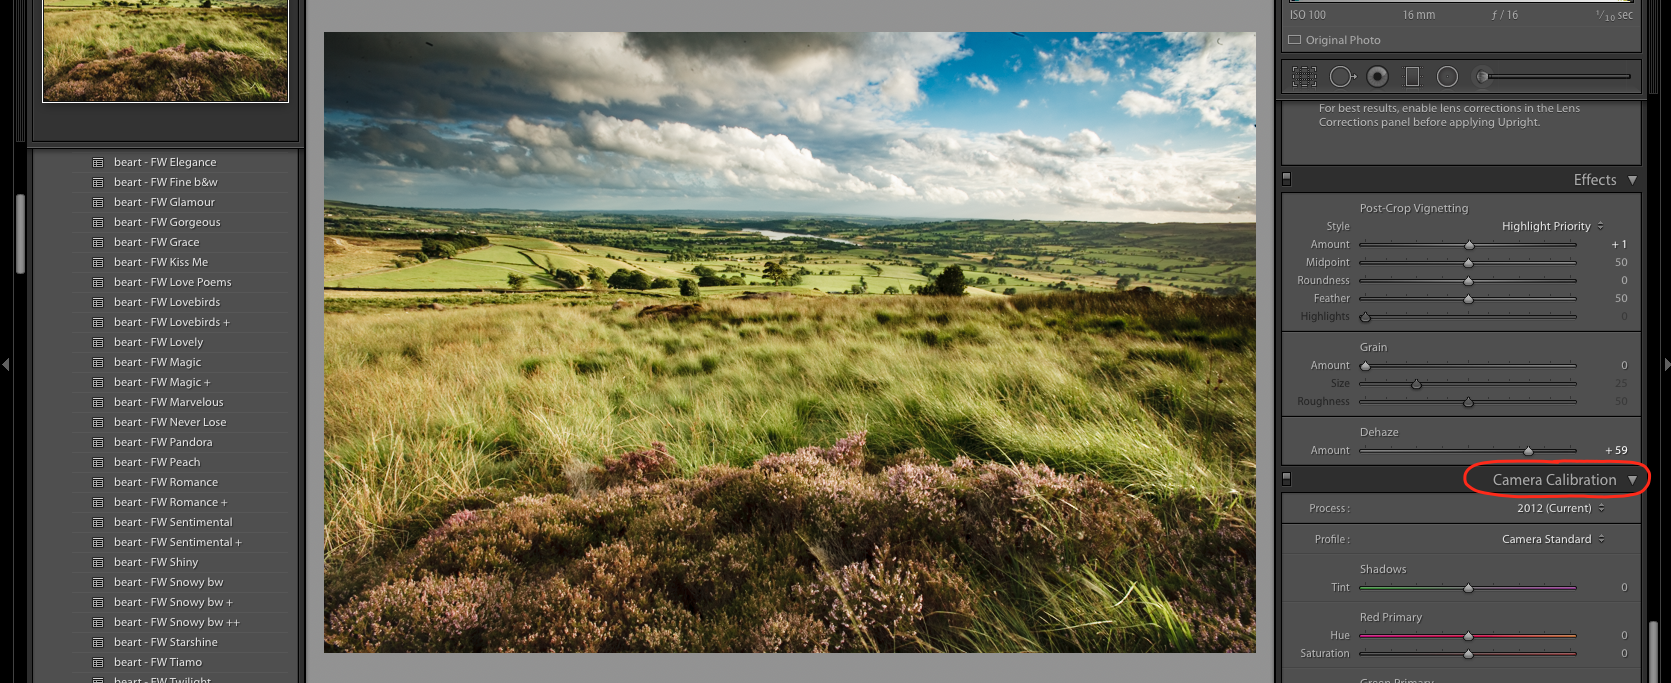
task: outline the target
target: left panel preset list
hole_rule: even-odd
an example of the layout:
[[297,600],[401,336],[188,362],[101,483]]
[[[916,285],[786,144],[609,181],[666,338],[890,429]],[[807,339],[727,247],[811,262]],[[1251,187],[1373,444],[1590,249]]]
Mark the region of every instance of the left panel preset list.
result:
[[29,242],[33,356],[30,473],[33,679],[82,683],[289,683],[297,680],[300,581],[299,484],[299,153],[293,149],[35,149]]

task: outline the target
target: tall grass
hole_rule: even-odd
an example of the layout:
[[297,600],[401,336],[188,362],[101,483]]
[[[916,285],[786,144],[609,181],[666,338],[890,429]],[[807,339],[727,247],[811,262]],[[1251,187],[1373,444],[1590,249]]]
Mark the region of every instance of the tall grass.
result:
[[1115,582],[1106,570],[1088,566],[1057,574],[1047,573],[1031,567],[1016,568],[1012,590],[984,598],[969,625],[948,648],[977,652],[1184,652],[1196,648],[1195,634],[1158,588],[1136,580]]
[[325,328],[326,538],[333,559],[350,558],[375,543],[379,534],[421,506],[488,484],[531,493],[565,491],[575,466],[662,441],[685,473],[711,464],[749,465],[761,456],[834,441],[849,432],[867,431],[872,452],[893,455],[919,449],[942,463],[961,456],[995,461],[1043,463],[1061,472],[1081,472],[1158,501],[1177,494],[1203,499],[1231,515],[1251,516],[1241,505],[1253,492],[1254,373],[1250,305],[1241,317],[1217,311],[1219,300],[1127,302],[1115,294],[1100,313],[1077,310],[1086,300],[1016,297],[1014,302],[901,296],[713,302],[698,316],[678,320],[636,319],[632,310],[535,304],[330,315]]

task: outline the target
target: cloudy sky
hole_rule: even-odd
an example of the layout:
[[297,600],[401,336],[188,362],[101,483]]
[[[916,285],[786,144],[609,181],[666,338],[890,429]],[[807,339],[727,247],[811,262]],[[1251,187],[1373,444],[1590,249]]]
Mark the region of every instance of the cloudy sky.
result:
[[775,210],[896,216],[1171,221],[1251,221],[1254,210],[1255,43],[1253,34],[416,34],[326,34],[326,197],[385,205],[458,208]]

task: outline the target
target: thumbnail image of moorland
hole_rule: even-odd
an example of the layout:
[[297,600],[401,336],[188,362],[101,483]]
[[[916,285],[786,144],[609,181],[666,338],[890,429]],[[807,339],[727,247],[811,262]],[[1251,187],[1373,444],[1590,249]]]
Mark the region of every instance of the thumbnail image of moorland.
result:
[[1254,230],[1252,225],[890,219],[856,216],[683,212],[608,213],[426,210],[327,202],[324,260],[326,647],[347,652],[637,651],[1222,652],[1254,649]]
[[288,89],[288,1],[282,0],[44,0],[43,100],[50,102],[91,101],[160,102],[285,102]]

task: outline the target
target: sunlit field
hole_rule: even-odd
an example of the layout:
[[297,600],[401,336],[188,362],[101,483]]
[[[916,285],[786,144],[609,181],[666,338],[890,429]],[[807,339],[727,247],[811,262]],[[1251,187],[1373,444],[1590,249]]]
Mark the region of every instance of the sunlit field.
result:
[[357,291],[331,308],[324,329],[328,644],[347,651],[825,651],[1224,651],[1253,649],[1254,359],[1252,298],[1106,292],[974,297],[858,295],[732,299],[563,292],[458,296],[445,306]]

